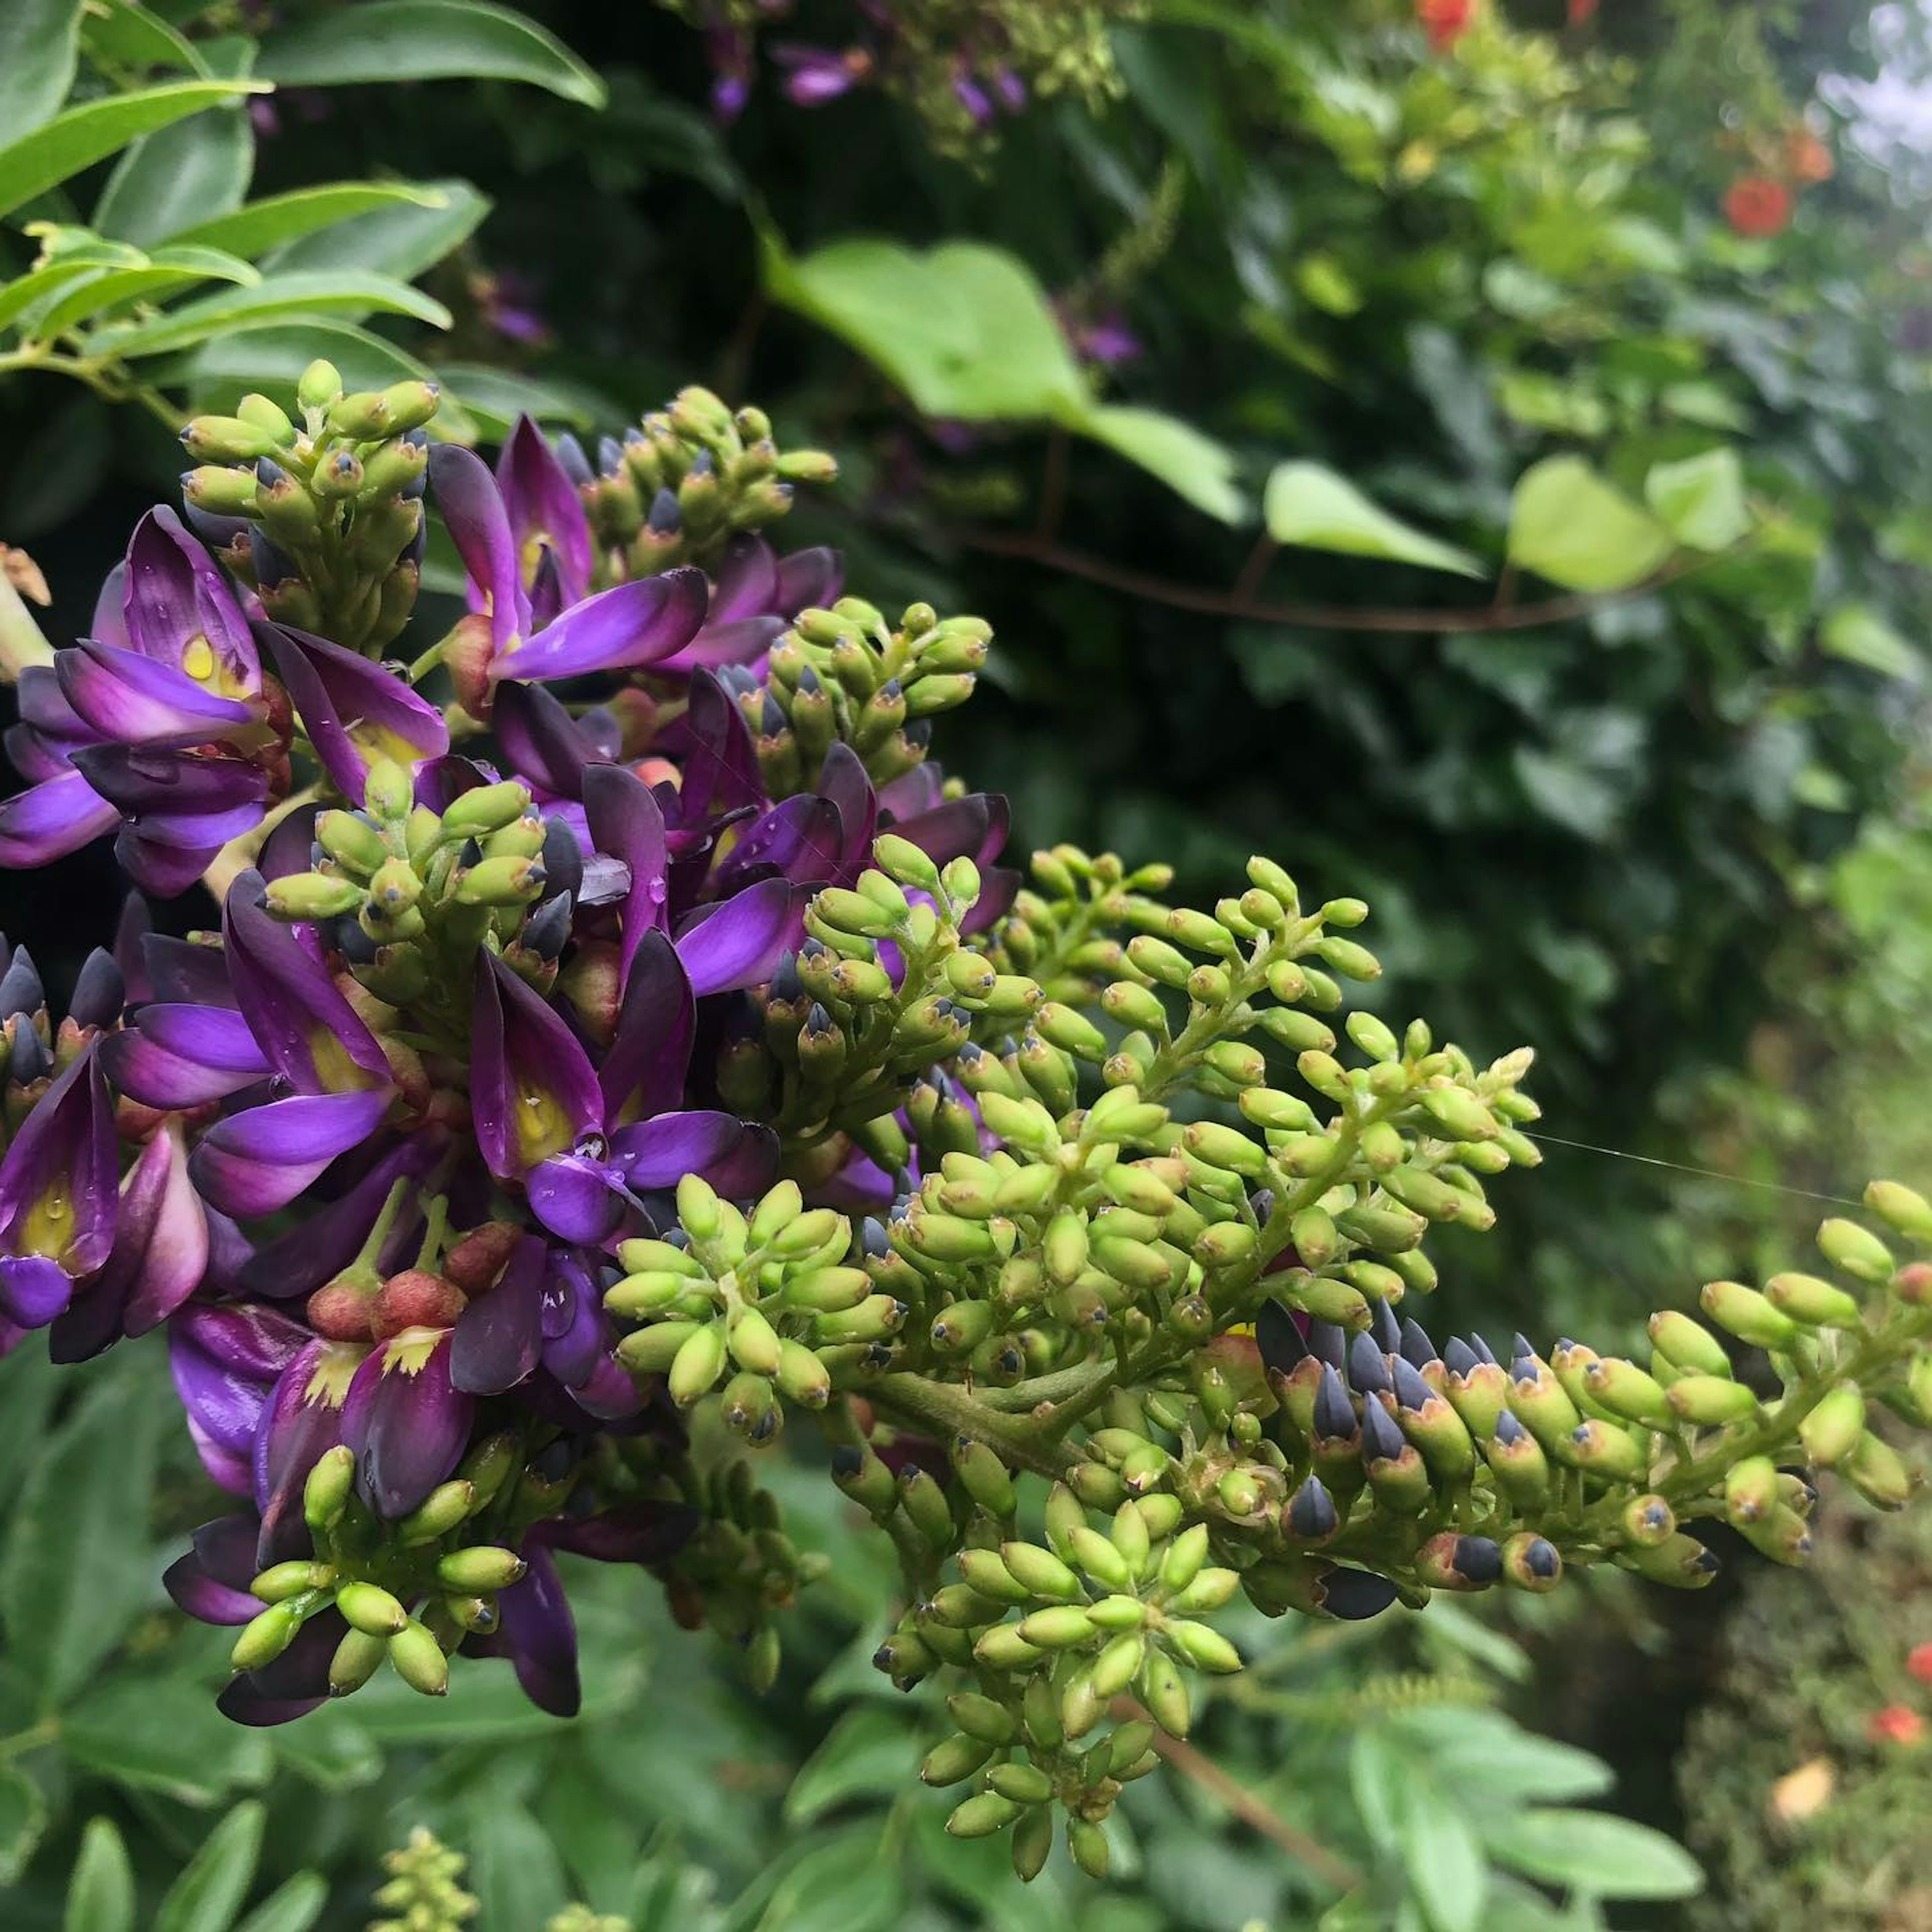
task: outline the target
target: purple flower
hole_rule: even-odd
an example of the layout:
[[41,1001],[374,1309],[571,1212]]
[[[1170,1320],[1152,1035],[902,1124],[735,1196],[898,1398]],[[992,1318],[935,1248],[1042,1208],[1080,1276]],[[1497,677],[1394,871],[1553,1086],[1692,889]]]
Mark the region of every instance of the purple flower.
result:
[[793,104],[808,107],[818,106],[842,95],[872,74],[872,57],[863,49],[855,46],[841,50],[794,43],[782,42],[772,45],[773,62],[786,72],[782,89]]
[[410,1514],[452,1474],[469,1443],[475,1400],[451,1381],[451,1331],[415,1328],[375,1346],[358,1367],[341,1406],[340,1438],[355,1454],[358,1484],[364,1498],[379,1516],[390,1521]]
[[109,1261],[118,1216],[118,1172],[112,1102],[98,1052],[91,1046],[57,1077],[31,1112],[0,1162],[0,1317],[18,1330],[44,1327],[68,1308],[76,1283]]
[[57,654],[54,664],[22,674],[22,724],[8,735],[9,754],[34,784],[0,806],[0,862],[19,867],[44,865],[121,824],[117,857],[144,887],[170,895],[190,885],[224,844],[258,824],[272,791],[286,784],[286,709],[265,688],[257,649],[241,608],[217,564],[170,509],[156,508],[138,525],[124,561],[96,608],[94,636]]

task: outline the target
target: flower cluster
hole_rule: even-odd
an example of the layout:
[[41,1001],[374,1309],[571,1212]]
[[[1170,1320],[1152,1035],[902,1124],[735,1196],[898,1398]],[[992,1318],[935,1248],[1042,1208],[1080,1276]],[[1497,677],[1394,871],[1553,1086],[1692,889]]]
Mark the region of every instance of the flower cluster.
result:
[[[84,640],[23,672],[15,755],[32,785],[0,809],[8,862],[43,862],[107,831],[147,891],[208,886],[219,919],[185,940],[154,934],[137,898],[56,1024],[26,951],[0,961],[6,1056],[0,1210],[0,1336],[42,1329],[63,1361],[163,1326],[192,1440],[234,1508],[202,1527],[167,1580],[185,1610],[237,1631],[224,1709],[252,1724],[291,1720],[388,1667],[425,1694],[446,1691],[454,1657],[505,1658],[538,1705],[568,1713],[579,1695],[564,1558],[638,1567],[770,1683],[784,1609],[824,1566],[790,1540],[755,1463],[788,1432],[818,1431],[835,1482],[892,1541],[904,1590],[877,1664],[902,1688],[943,1675],[954,1729],[925,1760],[929,1784],[966,1784],[955,1834],[1006,1832],[1021,1875],[1040,1869],[1060,1812],[1076,1860],[1105,1870],[1108,1812],[1240,1654],[1211,1620],[1228,1603],[1346,1619],[1494,1585],[1536,1593],[1593,1562],[1694,1588],[1714,1567],[1694,1526],[1721,1517],[1774,1561],[1802,1560],[1824,1470],[1886,1508],[1910,1486],[1880,1412],[1932,1423],[1932,1267],[1843,1219],[1820,1231],[1828,1271],[1706,1286],[1702,1312],[1658,1313],[1644,1364],[1579,1344],[1433,1336],[1411,1311],[1436,1289],[1430,1231],[1492,1225],[1491,1184],[1538,1161],[1526,1050],[1482,1065],[1415,1021],[1399,1031],[1347,996],[1378,974],[1357,899],[1312,902],[1268,859],[1211,909],[1168,904],[1169,872],[1060,847],[1005,870],[1006,806],[943,778],[926,757],[932,718],[970,698],[991,641],[983,622],[845,597],[830,553],[776,554],[764,532],[828,458],[777,449],[764,417],[688,390],[596,461],[520,423],[496,466],[433,440],[435,397],[415,385],[355,395],[317,364],[287,413],[262,397],[190,428],[186,512],[145,518]],[[414,610],[424,517],[436,514],[465,565],[470,607],[414,657],[386,660]],[[1881,1184],[1868,1200],[1895,1238],[1932,1246],[1932,1206]]]
[[[1145,0],[1080,0],[1080,4],[1041,5],[1037,0],[853,0],[851,39],[838,46],[776,39],[770,47],[786,98],[795,105],[814,107],[864,87],[879,88],[913,108],[940,152],[968,155],[995,138],[999,121],[1022,111],[1032,98],[1070,93],[1096,106],[1121,92],[1107,35],[1109,22],[1143,14]],[[722,120],[742,112],[754,84],[758,33],[791,13],[790,0],[659,0],[704,30],[713,73],[712,108]]]

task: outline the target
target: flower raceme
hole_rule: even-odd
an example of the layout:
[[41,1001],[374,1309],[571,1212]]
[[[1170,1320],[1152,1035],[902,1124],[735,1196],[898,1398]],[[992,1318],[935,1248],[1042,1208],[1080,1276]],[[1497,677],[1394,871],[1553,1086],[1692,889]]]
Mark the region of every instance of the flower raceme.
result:
[[[1488,1064],[1348,1002],[1378,971],[1354,899],[1312,902],[1269,860],[1211,909],[1168,904],[1167,871],[1059,847],[1005,870],[1006,806],[944,778],[927,758],[931,718],[970,698],[990,643],[985,625],[916,604],[893,620],[842,589],[829,553],[778,554],[766,532],[823,458],[779,453],[764,417],[689,391],[590,461],[520,424],[496,466],[426,440],[435,400],[416,386],[356,395],[317,364],[287,411],[262,397],[190,428],[186,512],[144,518],[82,643],[25,674],[15,752],[30,788],[0,811],[8,860],[39,863],[116,826],[128,868],[152,892],[206,884],[218,916],[187,940],[154,934],[136,898],[56,1023],[28,952],[1,953],[0,1342],[42,1329],[62,1361],[163,1327],[190,1436],[230,1505],[167,1573],[183,1609],[237,1632],[224,1709],[250,1724],[290,1720],[384,1668],[441,1695],[455,1657],[506,1659],[536,1702],[568,1713],[579,1696],[566,1558],[642,1568],[770,1684],[783,1609],[824,1566],[789,1540],[755,1460],[793,1427],[824,1437],[833,1481],[890,1537],[903,1586],[876,1663],[898,1685],[942,1678],[951,1721],[921,1775],[965,1790],[948,1828],[1007,1839],[1023,1877],[1041,1868],[1059,1815],[1080,1864],[1105,1870],[1111,1809],[1240,1654],[1212,1621],[1226,1604],[1351,1619],[1450,1591],[1551,1589],[1570,1566],[1605,1562],[1690,1588],[1714,1567],[1694,1526],[1720,1516],[1774,1561],[1798,1562],[1838,1485],[1889,1508],[1912,1486],[1888,1417],[1932,1423],[1932,1206],[1892,1184],[1868,1195],[1878,1223],[1826,1222],[1822,1270],[1707,1286],[1699,1313],[1660,1312],[1642,1363],[1519,1336],[1502,1347],[1425,1322],[1434,1226],[1489,1227],[1492,1184],[1538,1161],[1526,1051]],[[446,519],[470,578],[469,610],[400,660],[426,514]]]

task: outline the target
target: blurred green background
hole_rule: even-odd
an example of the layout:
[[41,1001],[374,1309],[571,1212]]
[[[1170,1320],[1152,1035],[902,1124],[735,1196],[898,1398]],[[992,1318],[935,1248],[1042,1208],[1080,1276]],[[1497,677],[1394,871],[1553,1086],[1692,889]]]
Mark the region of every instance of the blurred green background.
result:
[[[109,147],[0,220],[0,274],[22,275],[79,225],[150,252],[240,206],[332,182],[418,187],[248,253],[280,308],[232,280],[155,293],[162,314],[215,303],[160,350],[62,369],[0,327],[0,538],[57,641],[79,632],[131,520],[181,467],[164,421],[289,379],[320,344],[356,381],[428,364],[489,442],[520,407],[592,442],[694,380],[838,454],[842,478],[791,520],[797,541],[836,542],[863,595],[978,610],[997,628],[991,687],[940,737],[947,767],[1012,794],[1018,836],[1176,860],[1184,891],[1216,892],[1256,847],[1372,906],[1384,1015],[1422,1014],[1480,1056],[1536,1046],[1548,1160],[1502,1190],[1497,1232],[1444,1250],[1445,1325],[1632,1341],[1642,1313],[1786,1251],[1870,1172],[1932,1174],[1932,830],[1925,820],[1924,616],[1932,538],[1932,98],[1924,19],[1911,6],[1631,0],[1165,0],[1090,7],[979,0],[537,4],[512,17],[460,1],[3,4],[0,97],[18,115],[253,72],[276,90]],[[462,1852],[489,1932],[534,1932],[573,1899],[641,1931],[1462,1925],[1454,1874],[1494,1867],[1483,1925],[1900,1928],[1932,1924],[1916,1645],[1932,1639],[1927,1532],[1833,1496],[1810,1571],[1739,1562],[1694,1600],[1592,1580],[1526,1607],[1236,1631],[1257,1664],[1226,1690],[1176,1775],[1135,1792],[1114,1880],[1012,1882],[1001,1849],[947,1840],[940,1800],[907,1789],[910,1734],[932,1723],[869,1668],[892,1578],[823,1483],[779,1470],[794,1534],[836,1557],[793,1618],[779,1688],[756,1700],[626,1574],[573,1578],[589,1654],[585,1718],[558,1726],[492,1677],[436,1706],[397,1690],[268,1736],[228,1728],[207,1702],[223,1646],[161,1606],[163,1555],[212,1505],[168,1405],[158,1348],[136,1344],[56,1388],[28,1352],[0,1365],[0,1862],[8,1925],[263,1931],[366,1923],[384,1854],[420,1822]],[[0,905],[58,986],[114,924],[118,892],[103,851],[0,883]],[[1620,1862],[1588,1808],[1660,1826],[1703,1862],[1702,1896]],[[1508,1828],[1528,1801],[1577,1808],[1534,1854]],[[751,76],[742,114],[713,114],[720,77]],[[1371,1916],[1334,1909],[1365,1877]]]

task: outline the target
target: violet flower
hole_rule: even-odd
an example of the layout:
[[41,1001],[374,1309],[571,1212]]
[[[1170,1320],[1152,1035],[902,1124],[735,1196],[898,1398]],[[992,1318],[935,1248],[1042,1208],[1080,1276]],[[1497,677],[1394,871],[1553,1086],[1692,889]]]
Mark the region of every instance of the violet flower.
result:
[[0,1334],[9,1346],[23,1330],[44,1326],[68,1308],[78,1282],[107,1262],[112,1251],[118,1211],[118,1170],[112,1102],[97,1048],[91,1046],[59,1074],[31,1112],[0,1161]]

